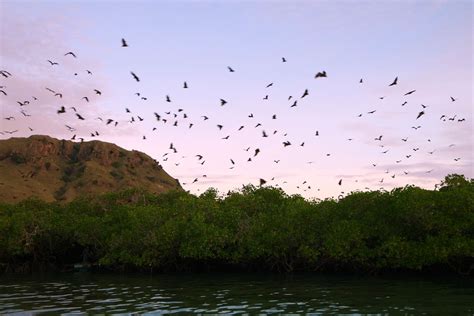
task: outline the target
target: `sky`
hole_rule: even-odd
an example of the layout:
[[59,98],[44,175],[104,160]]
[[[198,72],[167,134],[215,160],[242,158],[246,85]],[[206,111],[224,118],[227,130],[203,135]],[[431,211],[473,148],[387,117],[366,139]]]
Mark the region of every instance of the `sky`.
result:
[[[0,1],[0,70],[6,70],[13,75],[0,78],[0,85],[7,95],[0,94],[0,139],[41,134],[68,140],[75,134],[86,141],[101,140],[146,153],[158,161],[170,175],[180,180],[184,188],[199,194],[211,186],[225,193],[250,183],[257,185],[261,177],[270,185],[282,187],[289,194],[300,194],[308,198],[336,197],[354,190],[390,189],[411,184],[431,189],[449,173],[459,173],[473,178],[473,50],[472,1],[105,1]],[[315,73],[327,71],[327,78],[315,78]],[[78,121],[71,107],[87,119]],[[167,119],[167,123],[155,119],[154,112]],[[61,105],[67,109],[65,114],[56,114]],[[118,126],[104,124],[110,117]],[[45,88],[62,93],[61,99]],[[139,83],[130,75],[132,71],[140,77]],[[122,37],[129,47],[121,47]],[[64,54],[73,51],[77,58]],[[178,153],[169,149],[172,142]],[[397,76],[397,85],[389,86]],[[52,67],[47,59],[58,63]],[[18,102],[31,102],[21,107]],[[64,125],[75,128],[72,133]],[[261,137],[263,129],[269,137]],[[189,89],[182,89],[185,80]],[[90,137],[97,130],[100,136]],[[301,98],[306,88],[309,94]],[[228,103],[221,107],[220,99]],[[256,147],[261,151],[254,157]],[[290,107],[296,99],[297,107]]]

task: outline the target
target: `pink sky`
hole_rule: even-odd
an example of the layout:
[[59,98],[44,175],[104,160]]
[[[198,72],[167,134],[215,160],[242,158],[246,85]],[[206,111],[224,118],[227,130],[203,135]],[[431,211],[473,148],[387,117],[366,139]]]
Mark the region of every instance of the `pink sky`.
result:
[[[13,76],[0,79],[0,84],[9,95],[0,95],[1,116],[0,131],[19,130],[15,137],[43,134],[68,139],[74,134],[87,140],[98,139],[145,152],[157,160],[191,192],[198,193],[211,186],[224,192],[264,178],[272,185],[278,184],[289,193],[299,193],[307,197],[322,198],[367,187],[389,189],[410,184],[431,188],[450,172],[473,177],[472,72],[472,5],[470,1],[366,2],[357,5],[350,2],[241,2],[116,2],[80,1],[71,3],[3,1],[0,5],[1,34],[0,69],[9,71]],[[178,127],[171,126],[174,121],[171,114],[167,124],[155,121],[153,113],[157,112],[167,119],[166,110],[178,114]],[[106,126],[96,117],[111,118],[119,122],[118,127]],[[179,151],[163,162],[171,141]],[[129,107],[136,121],[138,115],[144,118],[143,122],[128,123],[131,115],[124,112]],[[76,107],[87,120],[77,121],[70,106]],[[457,116],[455,121],[440,121],[441,115]],[[321,70],[327,70],[328,78],[313,78]],[[424,116],[416,120],[422,104],[427,105]],[[122,36],[128,40],[129,48],[119,47]],[[135,83],[129,71],[137,73],[142,80]],[[62,99],[51,94],[46,87],[62,93]],[[63,105],[68,112],[59,116],[55,112]],[[202,154],[206,163],[201,166],[195,154]],[[77,53],[77,59],[64,55],[68,50]],[[21,108],[16,102],[30,100],[30,104]],[[89,133],[98,130],[101,137],[91,138]],[[388,86],[397,75],[399,79],[397,86]],[[72,126],[77,130],[70,134],[64,124]],[[50,66],[47,59],[59,62],[59,66]],[[256,147],[262,150],[257,157],[252,157]],[[140,100],[134,92],[140,92],[147,100]],[[224,107],[220,107],[220,97],[228,101]],[[301,100],[304,89],[309,89],[309,95]],[[289,140],[293,145],[284,148],[282,142]],[[102,91],[102,96],[94,95],[93,88]],[[20,113],[22,109],[33,116],[25,117]],[[295,98],[299,106],[289,108]],[[231,66],[237,71],[229,73],[226,66]],[[268,138],[261,137],[263,129],[269,134]],[[172,98],[171,104],[165,101],[166,94]],[[202,121],[201,115],[209,116],[209,121]],[[412,95],[404,96],[406,92],[417,89]],[[190,89],[181,88],[186,80]],[[221,132],[216,124],[225,125]],[[92,102],[81,100],[86,95]],[[382,141],[373,140],[383,134]],[[236,163],[232,170],[230,158]],[[11,137],[5,133],[0,139]],[[15,120],[4,120],[13,115]]]

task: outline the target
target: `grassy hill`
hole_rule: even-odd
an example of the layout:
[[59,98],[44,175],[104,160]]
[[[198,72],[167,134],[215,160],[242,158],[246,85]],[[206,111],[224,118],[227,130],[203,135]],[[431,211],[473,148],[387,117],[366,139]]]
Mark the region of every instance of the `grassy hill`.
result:
[[153,159],[145,154],[137,151],[129,151],[110,143],[95,141],[79,143],[66,140],[61,140],[41,135],[36,135],[26,138],[11,138],[7,140],[0,140],[0,202],[16,202],[34,196],[46,201],[70,201],[79,196],[95,195],[130,188],[141,188],[153,193],[161,193],[173,190],[182,190],[178,181],[165,172],[161,166]]

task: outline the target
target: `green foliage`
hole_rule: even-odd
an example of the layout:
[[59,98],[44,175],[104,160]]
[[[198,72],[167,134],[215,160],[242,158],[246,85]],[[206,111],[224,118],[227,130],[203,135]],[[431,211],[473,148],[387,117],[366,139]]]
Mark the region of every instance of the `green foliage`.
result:
[[[70,163],[77,163],[79,160],[80,144],[78,143],[74,143],[73,145],[73,149],[71,153],[69,159],[70,157]],[[64,141],[62,142],[63,146],[67,143]]]
[[[220,267],[287,272],[325,270],[346,270],[372,272],[381,271],[424,271],[436,268],[459,273],[468,273],[474,270],[474,182],[458,175],[449,175],[442,183],[439,190],[431,191],[412,186],[395,189],[390,192],[354,192],[340,200],[308,201],[297,195],[289,196],[278,188],[245,186],[239,191],[220,196],[216,189],[209,189],[198,197],[182,191],[174,191],[160,195],[154,195],[141,190],[130,190],[109,194],[92,199],[80,199],[64,205],[46,203],[38,200],[29,200],[13,205],[0,204],[0,267],[12,269],[26,265],[60,267],[83,260],[83,254],[87,252],[87,260],[93,264],[112,269],[127,269],[173,271]],[[77,173],[72,167],[69,177]]]
[[12,152],[10,156],[10,160],[16,164],[22,164],[26,162],[26,158],[21,154],[16,152]]
[[120,180],[124,178],[123,174],[121,174],[121,173],[114,170],[113,170],[109,172],[111,176],[115,178],[116,180]]
[[75,180],[81,177],[84,173],[85,169],[85,165],[81,163],[74,163],[76,164],[71,164],[65,167],[64,170],[61,180],[65,182],[70,182]]

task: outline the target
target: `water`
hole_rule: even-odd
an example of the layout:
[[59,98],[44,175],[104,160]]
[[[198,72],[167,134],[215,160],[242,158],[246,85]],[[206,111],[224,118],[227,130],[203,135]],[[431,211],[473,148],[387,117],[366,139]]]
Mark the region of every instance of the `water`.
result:
[[184,315],[192,313],[201,314],[311,314],[315,315],[340,313],[356,315],[365,314],[430,314],[451,315],[455,314],[470,315],[474,314],[474,279],[421,277],[385,278],[302,275],[285,276],[246,274],[198,274],[176,275],[122,275],[77,273],[71,274],[36,276],[22,276],[12,275],[0,276],[0,314],[27,315],[58,315],[115,314],[128,315],[140,313],[158,315],[171,313]]

